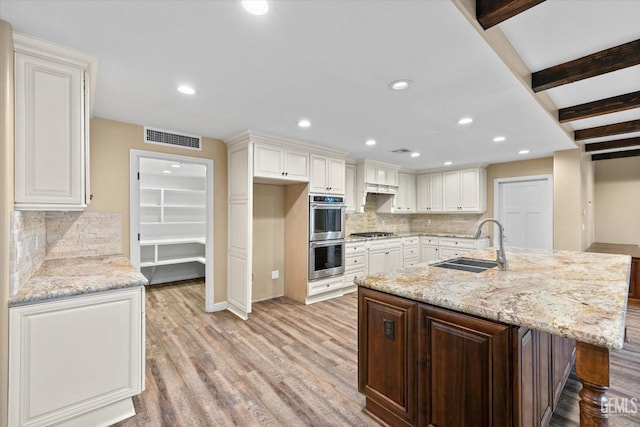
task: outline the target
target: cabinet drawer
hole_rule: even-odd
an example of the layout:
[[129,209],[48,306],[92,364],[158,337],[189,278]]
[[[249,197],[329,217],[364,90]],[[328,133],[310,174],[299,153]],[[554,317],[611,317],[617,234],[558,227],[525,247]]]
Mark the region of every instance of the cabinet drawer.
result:
[[414,246],[419,244],[419,242],[420,238],[417,236],[413,237],[406,237],[402,238],[402,242],[405,247],[410,246]]
[[419,255],[419,246],[415,245],[417,246],[405,247],[403,253],[403,258],[406,260],[408,258],[416,257],[416,259]]
[[308,296],[312,296],[339,289],[343,287],[344,279],[342,275],[338,277],[333,277],[329,279],[314,281],[308,283]]
[[436,246],[439,244],[439,238],[437,237],[427,236],[423,236],[421,237],[420,238],[420,243],[429,245]]
[[370,251],[380,250],[392,249],[396,248],[398,249],[402,246],[401,239],[386,239],[371,241],[367,241],[367,245]]
[[408,259],[406,258],[404,259],[403,268],[412,267],[419,263],[419,258],[417,257],[413,257]]
[[365,256],[363,253],[362,255],[346,256],[345,259],[345,270],[359,269],[363,269],[365,266]]
[[448,259],[457,257],[462,256],[466,253],[471,251],[463,248],[446,248],[440,247],[439,251],[439,255],[440,259]]
[[365,270],[363,269],[358,269],[360,270],[355,270],[348,272],[345,273],[344,278],[344,286],[351,286],[356,284],[353,282],[356,277],[361,277],[366,275]]
[[351,254],[360,253],[364,253],[366,250],[366,244],[363,240],[362,242],[351,243],[347,243],[345,246],[345,253],[347,257]]
[[439,245],[442,247],[457,248],[476,249],[476,239],[461,239],[443,238],[439,238]]

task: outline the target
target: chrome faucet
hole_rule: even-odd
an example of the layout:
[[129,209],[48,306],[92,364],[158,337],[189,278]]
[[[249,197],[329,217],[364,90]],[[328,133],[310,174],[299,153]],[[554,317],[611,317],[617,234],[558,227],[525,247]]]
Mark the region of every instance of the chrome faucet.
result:
[[496,261],[498,265],[501,270],[506,270],[508,267],[508,261],[507,261],[504,249],[504,232],[503,227],[500,222],[495,219],[491,218],[487,218],[479,223],[477,231],[475,237],[476,239],[480,238],[482,225],[488,222],[494,222],[498,226],[499,230],[499,248],[496,252]]

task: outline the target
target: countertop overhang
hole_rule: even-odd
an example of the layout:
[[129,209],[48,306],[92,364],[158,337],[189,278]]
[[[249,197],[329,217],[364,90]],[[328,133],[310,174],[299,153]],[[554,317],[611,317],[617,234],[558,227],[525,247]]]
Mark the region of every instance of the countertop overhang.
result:
[[[624,332],[631,256],[551,250],[542,250],[510,248],[505,251],[510,264],[508,270],[491,269],[481,273],[475,273],[446,269],[423,264],[380,274],[355,278],[355,283],[361,286],[437,306],[508,324],[526,327],[577,340],[582,342],[612,349],[621,349],[624,341]],[[464,257],[495,260],[495,247],[467,253]]]
[[44,262],[36,272],[18,291],[15,295],[9,298],[9,306],[13,306],[41,302],[54,299],[115,289],[146,285],[148,280],[130,263],[129,259],[121,255],[111,255],[109,256],[98,256],[48,260]]

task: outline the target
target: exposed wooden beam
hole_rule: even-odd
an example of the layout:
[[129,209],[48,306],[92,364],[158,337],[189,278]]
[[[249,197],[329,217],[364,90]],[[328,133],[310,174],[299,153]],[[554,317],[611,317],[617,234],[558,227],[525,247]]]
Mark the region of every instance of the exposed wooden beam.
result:
[[558,115],[559,122],[562,123],[623,111],[636,108],[640,108],[640,91],[630,93],[586,103],[560,109]]
[[639,39],[573,60],[532,73],[532,89],[536,92],[548,89],[610,72],[640,64],[640,39]]
[[619,158],[633,157],[640,156],[640,149],[635,150],[631,150],[614,152],[597,154],[592,154],[592,161],[612,159]]
[[610,136],[634,132],[640,132],[640,120],[629,121],[590,128],[574,131],[574,140],[577,141],[594,138]]
[[640,146],[640,137],[634,137],[632,138],[620,139],[601,142],[597,143],[593,143],[585,144],[585,151],[589,152],[613,149],[623,148],[635,146]]
[[541,3],[546,0],[476,0],[476,17],[478,21],[485,30],[502,22],[524,11]]

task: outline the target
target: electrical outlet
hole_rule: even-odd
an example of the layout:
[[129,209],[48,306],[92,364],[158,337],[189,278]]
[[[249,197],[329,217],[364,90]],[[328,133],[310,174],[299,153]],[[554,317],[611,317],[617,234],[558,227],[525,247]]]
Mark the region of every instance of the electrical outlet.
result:
[[271,275],[272,277],[272,279],[278,279],[279,277],[279,270],[273,270]]

